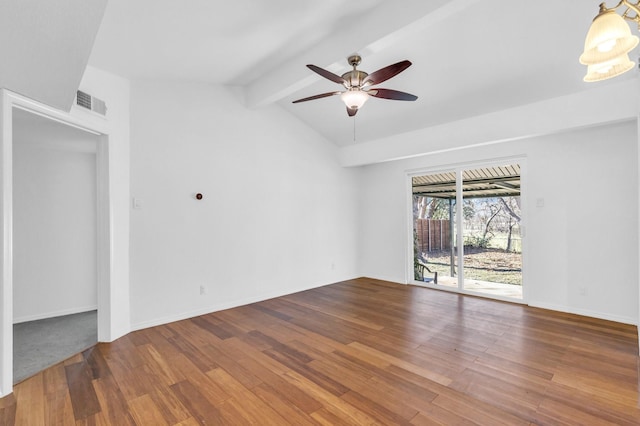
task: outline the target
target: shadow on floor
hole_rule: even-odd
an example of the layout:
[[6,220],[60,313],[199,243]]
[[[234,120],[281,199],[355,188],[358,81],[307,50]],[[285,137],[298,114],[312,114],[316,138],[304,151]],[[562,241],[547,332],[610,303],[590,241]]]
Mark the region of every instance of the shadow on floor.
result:
[[97,311],[82,313],[16,324],[13,325],[14,339],[14,384],[23,380],[96,344],[97,340]]

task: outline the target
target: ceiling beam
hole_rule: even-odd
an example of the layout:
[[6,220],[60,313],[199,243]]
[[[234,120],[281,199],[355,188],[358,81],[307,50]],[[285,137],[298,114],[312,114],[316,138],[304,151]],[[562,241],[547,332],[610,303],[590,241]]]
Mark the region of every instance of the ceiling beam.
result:
[[[413,0],[404,0],[401,5],[396,2],[383,2],[369,13],[360,17],[357,21],[348,22],[319,44],[288,61],[279,67],[266,73],[260,78],[244,87],[245,104],[252,109],[273,103],[298,91],[318,81],[320,77],[310,72],[304,65],[312,63],[336,73],[345,67],[345,58],[350,54],[358,52],[369,57],[389,46],[399,39],[404,39],[423,27],[433,25],[451,16],[480,0],[439,0],[435,1]],[[411,10],[411,14],[406,13],[407,8]]]

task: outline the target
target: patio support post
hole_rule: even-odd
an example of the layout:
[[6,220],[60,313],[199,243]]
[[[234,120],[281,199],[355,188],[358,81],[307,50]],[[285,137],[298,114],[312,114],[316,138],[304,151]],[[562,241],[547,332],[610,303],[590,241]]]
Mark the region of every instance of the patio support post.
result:
[[453,203],[453,199],[449,198],[449,216],[450,238],[450,259],[451,277],[455,277],[455,264],[454,260],[455,256],[454,231],[454,226]]

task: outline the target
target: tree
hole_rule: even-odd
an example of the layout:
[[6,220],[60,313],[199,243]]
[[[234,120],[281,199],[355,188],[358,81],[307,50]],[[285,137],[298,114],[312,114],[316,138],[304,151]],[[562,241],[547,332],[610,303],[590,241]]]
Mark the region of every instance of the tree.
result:
[[511,196],[512,197],[500,197],[499,200],[506,211],[515,221],[519,223],[521,219],[520,216],[521,211],[520,208],[520,196],[515,197]]
[[488,236],[491,232],[492,223],[502,210],[502,207],[496,198],[483,198],[479,200],[481,207],[480,214],[478,215],[481,220],[483,229],[481,240],[487,242],[492,237]]
[[495,225],[494,221],[501,211],[501,207],[495,198],[465,198],[463,204],[464,230],[472,232],[464,236],[464,245],[479,248],[486,248],[490,240],[493,236],[492,230],[494,229]]
[[512,235],[513,227],[520,224],[521,218],[520,201],[520,197],[500,197],[499,199],[504,209],[508,215],[508,225],[507,223],[508,230],[506,251],[512,251]]
[[472,200],[466,199],[464,200],[463,201],[463,216],[465,220],[470,220],[474,217],[476,209],[474,204]]
[[449,204],[448,200],[435,198],[428,198],[428,209],[427,213],[426,218],[431,219],[440,219],[449,220]]

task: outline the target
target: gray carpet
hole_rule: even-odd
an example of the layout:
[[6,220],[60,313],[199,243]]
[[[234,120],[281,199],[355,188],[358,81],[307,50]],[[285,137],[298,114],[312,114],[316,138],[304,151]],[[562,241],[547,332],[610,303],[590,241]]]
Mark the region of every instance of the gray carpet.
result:
[[14,324],[14,384],[19,382],[96,344],[97,340],[97,311],[82,313],[17,324]]

